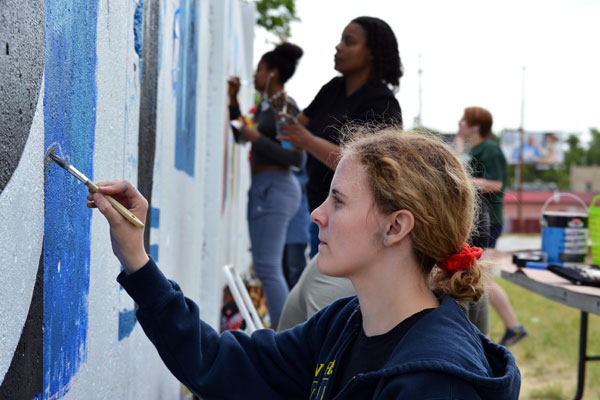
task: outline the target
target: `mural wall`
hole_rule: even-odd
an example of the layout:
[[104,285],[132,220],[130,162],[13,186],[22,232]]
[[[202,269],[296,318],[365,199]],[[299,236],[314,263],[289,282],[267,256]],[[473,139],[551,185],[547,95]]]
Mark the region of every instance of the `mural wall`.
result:
[[[238,0],[20,0],[0,0],[0,244],[0,399],[71,399],[89,398],[148,399],[179,398],[182,387],[168,372],[135,320],[133,302],[114,280],[121,268],[111,251],[107,224],[101,215],[85,207],[86,188],[63,170],[45,160],[45,152],[50,146],[93,180],[130,179],[151,202],[146,234],[148,250],[168,276],[180,282],[186,294],[200,304],[204,318],[217,328],[223,286],[222,265],[232,262],[243,271],[250,265],[245,210],[249,177],[247,148],[233,144],[227,121],[226,79],[233,73],[249,80],[252,76],[253,6]],[[249,108],[253,96],[249,87],[242,94],[243,108]]]

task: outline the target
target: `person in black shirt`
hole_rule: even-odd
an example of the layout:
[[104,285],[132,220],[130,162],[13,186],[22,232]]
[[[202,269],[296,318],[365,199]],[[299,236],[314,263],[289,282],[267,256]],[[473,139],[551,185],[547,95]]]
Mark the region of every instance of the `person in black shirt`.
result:
[[[263,94],[254,116],[256,127],[243,126],[233,131],[241,138],[252,143],[251,162],[252,181],[248,197],[248,221],[254,269],[262,284],[272,327],[276,328],[285,301],[289,291],[283,272],[282,260],[288,224],[299,208],[302,194],[299,182],[290,169],[299,168],[303,165],[305,154],[301,149],[285,147],[276,137],[278,127],[277,114],[273,109],[270,99],[279,94],[279,99],[284,99],[291,115],[297,115],[299,111],[294,101],[283,94],[284,84],[294,73],[298,59],[302,56],[303,52],[301,48],[290,43],[282,43],[273,50],[264,54],[258,64],[254,79],[255,89]],[[241,114],[237,98],[240,85],[239,79],[233,78],[228,81],[228,92],[230,100],[230,119],[237,119]]]
[[[288,123],[281,126],[285,139],[308,152],[306,168],[308,176],[308,181],[306,186],[309,205],[311,211],[320,205],[327,197],[333,173],[338,161],[340,149],[341,128],[349,123],[358,124],[402,124],[401,109],[392,89],[396,90],[403,73],[396,37],[387,23],[377,18],[363,16],[352,20],[344,29],[340,43],[336,46],[335,69],[342,74],[324,85],[312,102],[298,117],[286,116]],[[316,254],[317,236],[314,223],[311,230],[312,241],[311,248],[311,256]]]

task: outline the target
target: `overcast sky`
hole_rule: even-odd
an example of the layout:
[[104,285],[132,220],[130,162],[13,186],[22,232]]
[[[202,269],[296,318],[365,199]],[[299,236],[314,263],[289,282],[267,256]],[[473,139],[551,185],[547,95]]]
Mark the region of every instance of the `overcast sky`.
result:
[[[555,130],[587,133],[590,127],[600,128],[600,31],[597,24],[600,13],[600,0],[506,0],[498,1],[472,0],[295,0],[301,23],[293,23],[290,41],[301,46],[305,53],[294,76],[286,86],[288,93],[297,100],[301,108],[307,107],[322,85],[336,75],[333,65],[334,49],[345,26],[354,18],[361,15],[376,16],[388,22],[396,34],[405,71],[397,97],[402,108],[406,127],[411,127],[418,112],[418,71],[420,54],[422,71],[422,121],[424,125],[445,132],[454,132],[465,107],[476,105],[489,109],[494,117],[494,133],[506,128],[516,128],[520,126],[523,67],[525,67],[525,99],[524,128],[533,131]],[[274,37],[261,29],[256,29],[255,61],[265,52],[272,49]]]

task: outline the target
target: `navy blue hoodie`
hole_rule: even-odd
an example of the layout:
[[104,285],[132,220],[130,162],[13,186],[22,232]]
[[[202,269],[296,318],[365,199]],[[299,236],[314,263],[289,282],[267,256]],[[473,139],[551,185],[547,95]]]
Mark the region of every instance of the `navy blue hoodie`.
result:
[[[220,335],[200,319],[198,306],[183,295],[177,284],[166,279],[151,259],[142,269],[128,276],[121,274],[117,279],[138,305],[137,318],[171,372],[192,391],[206,400],[213,399],[331,399],[330,387],[337,370],[336,361],[361,328],[360,306],[356,297],[341,299],[319,311],[307,322],[278,334],[269,329],[258,330],[250,336],[240,331],[228,331]],[[371,385],[374,399],[465,399],[519,399],[520,375],[513,356],[506,348],[491,342],[472,325],[451,297],[443,296],[439,307],[426,315],[409,330],[380,370],[358,375],[341,389],[335,399],[353,399],[353,393],[361,385]]]

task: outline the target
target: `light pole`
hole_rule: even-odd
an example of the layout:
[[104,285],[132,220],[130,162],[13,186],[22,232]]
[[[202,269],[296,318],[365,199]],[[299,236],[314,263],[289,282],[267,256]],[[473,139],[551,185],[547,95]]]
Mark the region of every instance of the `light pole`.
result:
[[414,118],[414,123],[416,127],[421,127],[422,125],[422,77],[421,58],[421,54],[419,54],[418,73],[418,115]]
[[519,130],[519,156],[517,172],[518,176],[517,184],[518,183],[517,194],[518,204],[517,202],[518,222],[518,232],[522,232],[523,228],[522,209],[522,197],[523,163],[524,131],[524,123],[525,101],[525,74],[526,68],[524,65],[522,69],[521,114],[521,118]]

